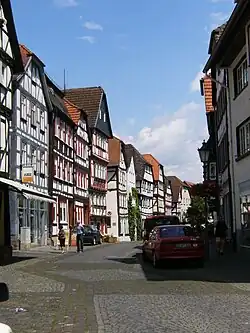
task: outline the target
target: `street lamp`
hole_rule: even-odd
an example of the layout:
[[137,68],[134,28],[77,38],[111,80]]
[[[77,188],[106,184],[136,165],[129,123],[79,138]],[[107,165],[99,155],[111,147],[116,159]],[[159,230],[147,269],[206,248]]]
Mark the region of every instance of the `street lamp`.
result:
[[[201,147],[198,150],[199,155],[200,159],[203,164],[203,168],[208,163],[210,155],[211,150],[208,145],[208,143],[204,140]],[[208,260],[210,256],[209,246],[208,231],[208,207],[207,196],[205,196],[205,244],[206,256]]]
[[210,151],[211,151],[207,144],[208,143],[204,141],[206,140],[204,140],[201,147],[198,150],[199,156],[202,163],[204,164],[208,163],[209,159]]

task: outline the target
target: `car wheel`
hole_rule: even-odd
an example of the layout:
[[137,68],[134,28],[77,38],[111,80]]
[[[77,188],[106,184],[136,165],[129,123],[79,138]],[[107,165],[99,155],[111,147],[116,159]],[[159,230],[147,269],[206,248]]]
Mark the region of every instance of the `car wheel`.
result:
[[93,238],[92,245],[96,245],[96,238]]
[[153,263],[152,261],[153,265],[154,268],[159,268],[160,266],[160,262],[157,257],[155,251],[153,254]]

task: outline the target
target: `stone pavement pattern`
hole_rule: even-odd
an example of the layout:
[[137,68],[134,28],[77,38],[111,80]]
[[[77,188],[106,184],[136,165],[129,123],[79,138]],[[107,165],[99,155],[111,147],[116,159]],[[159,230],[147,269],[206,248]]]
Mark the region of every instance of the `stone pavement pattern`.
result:
[[[8,266],[0,267],[0,282],[6,282],[10,291],[10,300],[0,304],[0,321],[11,326],[14,332],[22,333],[27,332],[60,333],[141,333],[171,333],[204,333],[244,333],[250,331],[250,278],[249,257],[236,255],[219,258],[206,265],[204,269],[199,269],[190,266],[176,267],[154,270],[151,265],[142,263],[136,243],[121,243],[90,248],[83,254],[68,254],[64,255],[52,253],[31,254],[37,258],[29,260],[26,252],[27,259]],[[15,312],[20,307],[27,311]]]

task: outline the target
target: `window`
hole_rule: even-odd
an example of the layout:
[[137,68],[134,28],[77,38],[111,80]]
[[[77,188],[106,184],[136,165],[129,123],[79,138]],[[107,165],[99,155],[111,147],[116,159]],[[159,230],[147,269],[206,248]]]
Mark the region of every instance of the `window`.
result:
[[211,162],[209,165],[209,180],[215,180],[216,178],[216,164],[215,162]]
[[102,116],[102,112],[103,111],[99,110],[99,117],[101,120]]
[[31,105],[31,125],[36,126],[37,121],[36,116],[36,107],[34,103],[30,103]]
[[42,151],[40,155],[41,167],[40,172],[41,174],[45,174],[45,153],[43,152]]
[[237,97],[244,89],[248,84],[248,73],[247,60],[245,56],[244,57],[240,62],[239,65],[235,68],[233,72],[234,78],[234,85],[235,97]]
[[2,67],[1,72],[2,80],[1,78],[2,83],[6,88],[7,86],[7,67],[2,61]]
[[106,122],[106,113],[104,111],[103,118],[104,122]]
[[26,97],[22,95],[21,96],[21,118],[26,119],[27,117],[27,104]]
[[22,155],[21,162],[22,160],[22,165],[26,165],[27,161],[27,144],[26,142],[22,142]]
[[250,119],[248,119],[248,120],[238,127],[236,131],[237,135],[237,143],[238,157],[239,157],[245,154],[250,151]]
[[40,111],[40,115],[41,119],[40,118],[41,124],[41,130],[44,131],[45,129],[45,114],[44,110],[41,109]]
[[228,154],[228,137],[227,130],[223,137],[218,147],[218,163],[217,168],[218,166],[218,172],[221,173],[222,173],[228,164],[229,157]]

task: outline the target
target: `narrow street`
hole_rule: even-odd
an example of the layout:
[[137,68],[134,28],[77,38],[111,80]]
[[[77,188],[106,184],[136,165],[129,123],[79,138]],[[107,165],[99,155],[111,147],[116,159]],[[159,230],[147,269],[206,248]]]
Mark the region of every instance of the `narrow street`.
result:
[[10,297],[9,301],[1,303],[0,321],[11,326],[14,332],[24,333],[35,332],[60,332],[64,333],[77,332],[106,333],[117,332],[121,333],[146,332],[181,332],[217,332],[224,333],[249,332],[250,326],[249,316],[250,300],[250,271],[246,256],[242,255],[240,261],[236,255],[215,259],[204,268],[200,269],[190,266],[169,267],[155,271],[150,264],[141,263],[139,244],[135,243],[124,243],[115,245],[105,245],[89,248],[82,254],[35,254],[36,258],[20,257],[20,261],[11,265],[1,267],[0,280],[8,285],[10,292]]

